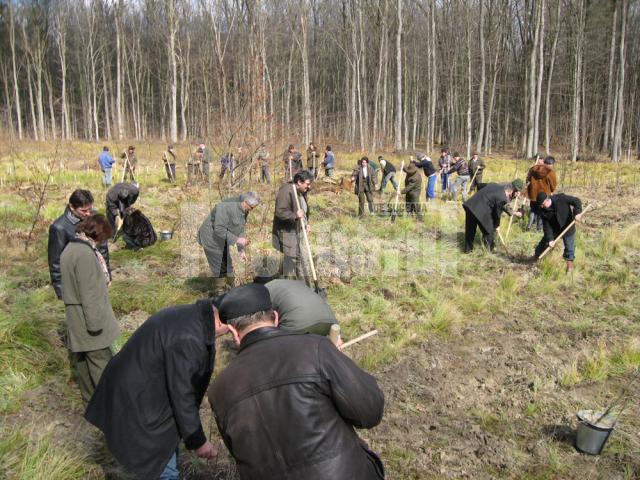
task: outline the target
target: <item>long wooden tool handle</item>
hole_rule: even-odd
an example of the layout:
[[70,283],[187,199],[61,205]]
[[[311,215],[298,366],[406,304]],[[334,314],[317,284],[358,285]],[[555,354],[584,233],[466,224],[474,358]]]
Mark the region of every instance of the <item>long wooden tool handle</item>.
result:
[[[506,234],[505,235],[505,241],[508,240],[513,220],[514,215],[513,212],[510,216],[509,222]],[[519,195],[516,199],[514,207],[515,211],[517,211],[519,207],[518,202],[520,198],[520,196]]]
[[[317,276],[314,263],[310,246],[307,234],[306,227],[306,222],[303,216],[300,220],[302,233],[309,260],[312,273],[312,277],[317,288]],[[301,210],[298,194],[295,184],[292,184],[293,192],[297,208],[297,210]]]
[[[576,222],[575,218],[554,240],[554,247],[560,239],[562,239],[567,232],[574,226]],[[538,258],[539,261],[550,252],[553,248],[552,246],[548,246]],[[591,205],[588,205],[581,213],[582,215],[591,209]]]
[[376,329],[369,332],[359,336],[345,343],[341,346],[341,350],[342,350],[352,345],[372,336],[378,334],[378,330]]
[[476,177],[480,169],[481,168],[477,167],[475,172],[470,182],[469,186],[470,190]]
[[400,170],[398,185],[398,187],[396,191],[396,195],[394,208],[394,212],[397,212],[398,204],[399,203],[400,189],[402,179],[402,175],[404,168],[404,160],[402,160]]

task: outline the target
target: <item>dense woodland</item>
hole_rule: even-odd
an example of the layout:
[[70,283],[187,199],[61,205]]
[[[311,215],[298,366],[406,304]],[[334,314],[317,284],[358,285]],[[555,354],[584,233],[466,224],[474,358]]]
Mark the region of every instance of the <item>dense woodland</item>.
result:
[[361,150],[406,149],[422,146],[450,145],[467,152],[490,153],[492,149],[510,149],[528,157],[537,151],[567,151],[573,161],[607,154],[613,161],[640,155],[640,2],[634,0],[75,0],[0,0],[0,97],[1,133],[10,138],[111,140],[159,138],[185,142],[201,139],[227,144],[294,139],[343,142]]

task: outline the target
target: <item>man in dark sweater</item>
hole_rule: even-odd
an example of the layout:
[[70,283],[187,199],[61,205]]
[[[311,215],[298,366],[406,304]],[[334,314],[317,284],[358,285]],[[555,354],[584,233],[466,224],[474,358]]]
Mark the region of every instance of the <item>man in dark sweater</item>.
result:
[[380,193],[384,193],[387,184],[390,180],[396,193],[398,189],[398,184],[396,178],[396,167],[389,161],[385,159],[381,156],[378,157],[381,166],[383,170],[383,177],[380,189]]
[[[548,246],[553,248],[555,245],[554,239],[571,224],[573,220],[580,221],[582,214],[582,204],[579,198],[563,194],[549,195],[544,192],[539,192],[536,198],[536,202],[538,206],[538,214],[542,217],[543,223],[543,236],[535,250],[534,257],[536,261]],[[576,228],[574,224],[562,238],[564,245],[564,252],[563,257],[566,261],[566,269],[568,273],[573,270],[573,264],[575,257],[575,246]]]
[[437,174],[431,158],[423,153],[416,153],[417,162],[415,164],[417,168],[422,168],[425,176],[427,179],[426,198],[428,202],[435,200],[436,196],[436,190],[435,190],[437,179]]
[[108,190],[106,197],[106,215],[109,222],[116,233],[118,231],[124,218],[125,211],[135,203],[139,195],[139,188],[137,183],[118,183]]
[[[69,198],[68,204],[63,214],[53,222],[49,228],[48,247],[48,261],[51,283],[58,298],[61,299],[61,286],[60,257],[65,247],[76,235],[76,228],[80,221],[91,216],[94,208],[94,198],[89,190],[78,189],[73,192]],[[109,254],[107,241],[98,246],[98,250],[106,261],[107,267],[109,267]]]
[[470,180],[470,174],[468,164],[464,158],[460,157],[459,153],[455,152],[453,155],[454,162],[449,169],[450,175],[457,171],[457,177],[452,187],[453,200],[457,201],[458,191],[462,190],[462,198],[465,202],[467,198],[467,187]]
[[472,252],[476,229],[480,228],[485,246],[492,252],[494,247],[494,232],[499,228],[500,218],[502,211],[520,218],[523,214],[518,211],[514,212],[507,204],[523,190],[523,182],[519,178],[508,184],[501,184],[489,183],[482,189],[463,204],[465,212],[465,234],[464,253]]

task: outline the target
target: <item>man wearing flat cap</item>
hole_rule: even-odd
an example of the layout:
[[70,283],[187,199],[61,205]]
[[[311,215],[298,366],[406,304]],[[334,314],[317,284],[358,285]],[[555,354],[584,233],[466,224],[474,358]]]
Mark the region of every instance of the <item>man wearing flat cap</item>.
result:
[[[536,199],[538,207],[538,213],[541,217],[543,221],[543,236],[535,250],[534,256],[534,260],[537,260],[544,250],[549,246],[553,247],[555,238],[571,224],[575,220],[580,222],[582,215],[582,204],[580,199],[576,197],[564,194],[549,195],[544,192],[538,192]],[[566,271],[570,273],[573,269],[573,264],[575,257],[575,246],[576,228],[574,224],[562,238],[564,245],[564,250],[563,257],[566,262]]]
[[217,204],[206,218],[199,229],[197,238],[198,242],[203,248],[213,276],[213,294],[219,294],[226,290],[226,284],[230,288],[234,287],[235,280],[230,248],[236,246],[242,259],[246,260],[245,248],[249,245],[249,241],[245,235],[245,226],[248,215],[259,203],[260,199],[256,192],[247,192],[238,197],[229,198]]
[[228,332],[227,326],[221,323],[215,306],[210,299],[193,304],[166,308],[153,315],[136,330],[118,354],[114,356],[105,369],[85,413],[85,418],[104,433],[108,447],[115,458],[137,479],[178,479],[177,453],[180,440],[201,458],[213,458],[218,452],[205,435],[199,413],[199,409],[213,371],[215,355],[215,338]]
[[382,462],[358,436],[354,428],[372,428],[380,422],[383,414],[384,397],[374,378],[359,368],[325,337],[311,334],[301,335],[278,329],[279,315],[272,308],[269,292],[265,286],[255,283],[233,289],[223,296],[219,304],[221,321],[227,324],[239,346],[238,354],[210,387],[208,395],[221,436],[235,460],[241,480],[301,479],[310,480],[371,480],[384,478]]
[[472,252],[477,227],[481,229],[484,245],[492,252],[494,247],[494,232],[499,228],[502,211],[520,218],[523,214],[518,211],[513,211],[509,205],[510,201],[521,193],[524,186],[521,179],[516,179],[512,183],[504,184],[489,183],[463,204],[465,212],[465,234],[464,253]]

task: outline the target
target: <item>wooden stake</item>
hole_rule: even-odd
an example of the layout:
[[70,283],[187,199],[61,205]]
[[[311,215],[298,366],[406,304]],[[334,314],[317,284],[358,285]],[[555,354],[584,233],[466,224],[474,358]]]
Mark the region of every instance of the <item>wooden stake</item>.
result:
[[341,340],[340,330],[340,325],[338,324],[333,324],[330,329],[329,335],[329,339],[337,346],[339,345]]

